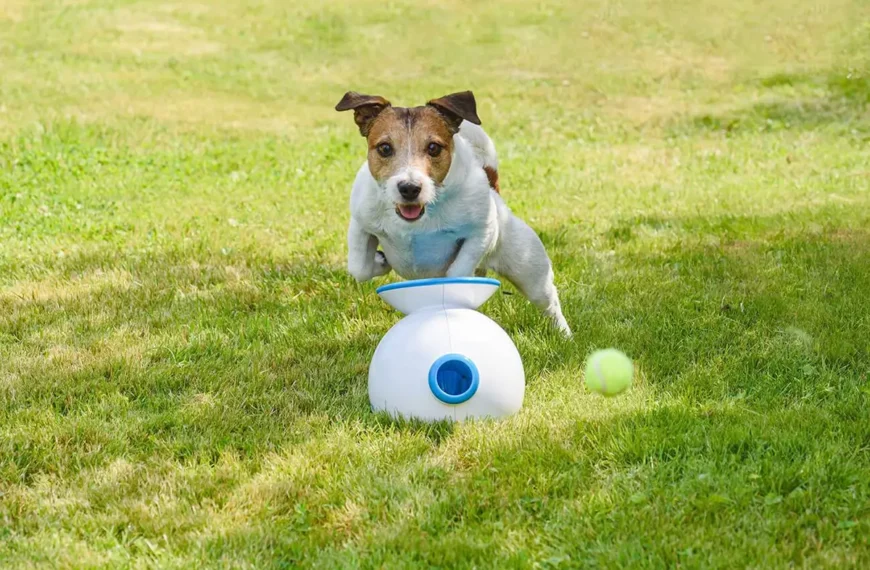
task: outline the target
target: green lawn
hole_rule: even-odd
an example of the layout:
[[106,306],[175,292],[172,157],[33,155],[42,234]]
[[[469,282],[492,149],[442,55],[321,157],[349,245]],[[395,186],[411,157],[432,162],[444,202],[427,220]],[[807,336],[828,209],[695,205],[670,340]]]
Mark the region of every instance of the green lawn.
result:
[[[241,1],[0,0],[0,568],[315,568],[870,567],[870,4],[863,0],[675,1]],[[356,284],[344,270],[348,191],[365,149],[350,117],[332,110],[346,89],[383,95],[402,106],[470,88],[500,153],[503,194],[514,210],[540,232],[552,256],[566,316],[577,335],[570,342],[559,337],[520,295],[499,295],[483,307],[516,341],[528,372],[525,406],[513,419],[450,425],[395,423],[368,411],[367,364],[379,339],[399,317],[374,294],[377,283]],[[639,375],[631,392],[609,401],[585,391],[581,365],[592,348],[617,346],[635,358]]]

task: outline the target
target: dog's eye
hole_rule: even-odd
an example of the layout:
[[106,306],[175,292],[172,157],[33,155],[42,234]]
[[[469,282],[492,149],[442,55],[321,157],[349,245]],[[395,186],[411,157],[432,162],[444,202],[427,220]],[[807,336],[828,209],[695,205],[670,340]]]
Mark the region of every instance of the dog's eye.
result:
[[382,143],[377,146],[377,151],[381,157],[387,158],[393,154],[393,147],[388,143]]
[[438,144],[433,142],[428,144],[427,150],[428,154],[433,157],[437,157],[441,152],[443,148]]

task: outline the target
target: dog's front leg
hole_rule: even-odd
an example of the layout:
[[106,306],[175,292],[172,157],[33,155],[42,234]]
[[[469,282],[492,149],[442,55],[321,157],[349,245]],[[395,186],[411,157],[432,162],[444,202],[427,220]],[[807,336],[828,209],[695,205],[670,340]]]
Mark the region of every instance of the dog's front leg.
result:
[[477,239],[467,239],[463,241],[457,254],[453,262],[448,268],[446,272],[446,277],[464,277],[473,276],[478,268],[487,250],[487,239],[475,238]]
[[377,250],[378,242],[377,237],[366,232],[356,220],[352,218],[348,230],[348,271],[359,282],[367,281],[375,277],[385,275],[391,271],[391,267],[383,253]]

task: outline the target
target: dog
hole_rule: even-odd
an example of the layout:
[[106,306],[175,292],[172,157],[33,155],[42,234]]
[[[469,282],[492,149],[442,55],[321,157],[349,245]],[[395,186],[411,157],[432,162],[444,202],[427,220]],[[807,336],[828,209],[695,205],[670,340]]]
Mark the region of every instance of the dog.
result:
[[489,269],[509,280],[567,336],[572,334],[562,312],[550,260],[539,236],[510,210],[501,197],[498,180],[498,161],[493,142],[481,127],[473,94],[467,90],[435,99],[420,107],[394,107],[386,98],[347,92],[335,108],[338,112],[353,110],[355,122],[368,144],[368,156],[355,177],[350,198],[351,217],[348,230],[348,270],[357,281],[364,281],[396,271],[404,279],[481,276]]

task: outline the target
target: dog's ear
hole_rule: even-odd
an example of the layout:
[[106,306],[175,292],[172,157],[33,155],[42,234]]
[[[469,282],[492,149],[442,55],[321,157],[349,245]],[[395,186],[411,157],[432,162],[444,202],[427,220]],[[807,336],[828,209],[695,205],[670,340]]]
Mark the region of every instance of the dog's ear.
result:
[[358,127],[362,136],[367,136],[372,122],[383,110],[391,105],[389,101],[382,97],[376,96],[365,95],[350,91],[345,94],[335,108],[338,112],[350,110],[354,110],[354,120]]
[[436,99],[430,100],[427,104],[437,109],[447,121],[454,132],[458,131],[460,125],[463,120],[466,120],[477,125],[481,125],[481,121],[477,115],[475,98],[471,91],[465,91],[444,96]]

